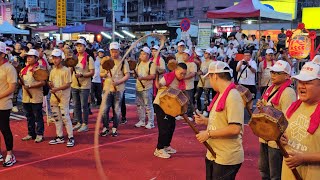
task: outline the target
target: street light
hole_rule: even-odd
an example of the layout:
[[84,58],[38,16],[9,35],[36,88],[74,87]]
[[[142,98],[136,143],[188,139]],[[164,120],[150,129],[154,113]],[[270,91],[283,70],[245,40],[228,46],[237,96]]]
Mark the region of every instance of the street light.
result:
[[115,31],[114,34],[123,39],[125,37],[119,33]]
[[122,30],[122,32],[132,38],[136,38],[137,37],[133,34],[125,30]]
[[103,32],[100,33],[105,37],[109,39],[113,39],[112,38],[110,35]]

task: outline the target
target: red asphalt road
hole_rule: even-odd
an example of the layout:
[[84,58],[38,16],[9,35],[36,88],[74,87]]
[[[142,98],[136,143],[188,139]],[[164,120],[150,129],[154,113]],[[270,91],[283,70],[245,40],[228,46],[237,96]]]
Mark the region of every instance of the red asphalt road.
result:
[[[137,121],[136,110],[135,106],[129,105],[127,109],[128,124],[119,126],[119,136],[115,138],[110,136],[100,138],[100,153],[104,169],[108,179],[124,180],[128,179],[133,180],[165,179],[166,180],[198,180],[205,179],[205,167],[204,160],[206,149],[195,138],[192,130],[182,121],[177,121],[177,125],[171,146],[179,151],[169,159],[161,159],[154,156],[153,155],[157,140],[157,128],[150,130],[142,128],[134,128],[134,125]],[[94,114],[89,117],[89,131],[85,133],[75,133],[76,146],[72,148],[67,148],[66,144],[54,145],[49,145],[48,141],[55,136],[55,129],[53,123],[49,126],[45,126],[45,141],[37,145],[32,141],[24,142],[20,140],[27,132],[27,128],[26,121],[12,121],[11,126],[14,136],[14,152],[18,162],[12,167],[8,168],[0,167],[0,179],[21,180],[19,179],[48,180],[61,179],[94,180],[99,179],[95,163],[93,151],[93,143],[94,129],[97,113],[95,108]],[[241,179],[252,180],[261,179],[258,170],[258,140],[252,133],[248,126],[245,126],[244,138],[245,160],[238,174],[237,179]],[[4,143],[2,143],[2,150],[5,149]]]

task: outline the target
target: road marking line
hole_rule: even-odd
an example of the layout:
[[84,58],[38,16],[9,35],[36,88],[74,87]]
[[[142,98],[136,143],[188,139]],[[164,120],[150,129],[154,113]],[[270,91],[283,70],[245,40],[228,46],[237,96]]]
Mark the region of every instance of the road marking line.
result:
[[[30,165],[46,161],[62,157],[73,154],[85,151],[94,149],[94,147],[92,146],[90,147],[86,147],[88,148],[81,149],[74,151],[58,155],[42,159],[19,165],[16,165],[9,168],[0,170],[0,173],[9,171],[15,169],[24,167]],[[99,147],[103,147],[106,146],[120,143],[134,140],[147,137],[148,137],[159,134],[158,133],[159,132],[148,134],[147,135],[143,135],[131,138],[121,140],[113,142],[103,144],[99,145]],[[176,128],[176,130],[179,130],[189,128],[189,126],[184,126],[180,128]]]

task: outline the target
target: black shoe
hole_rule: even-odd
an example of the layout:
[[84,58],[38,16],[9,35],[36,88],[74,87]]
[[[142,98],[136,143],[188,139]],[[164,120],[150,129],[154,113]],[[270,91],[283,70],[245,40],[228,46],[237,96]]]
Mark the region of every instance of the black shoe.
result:
[[126,124],[127,123],[127,119],[126,118],[122,118],[121,122],[119,123],[122,124]]
[[104,128],[100,134],[100,136],[104,137],[108,135],[109,134],[109,130]]

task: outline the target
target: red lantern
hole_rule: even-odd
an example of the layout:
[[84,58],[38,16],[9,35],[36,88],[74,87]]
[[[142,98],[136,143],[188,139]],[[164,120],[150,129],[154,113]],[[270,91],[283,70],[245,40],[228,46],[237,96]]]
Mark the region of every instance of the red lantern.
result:
[[290,42],[289,45],[289,52],[290,56],[297,59],[301,59],[306,58],[309,54],[311,50],[311,40],[308,36],[302,35],[298,35],[294,37],[293,37]]

